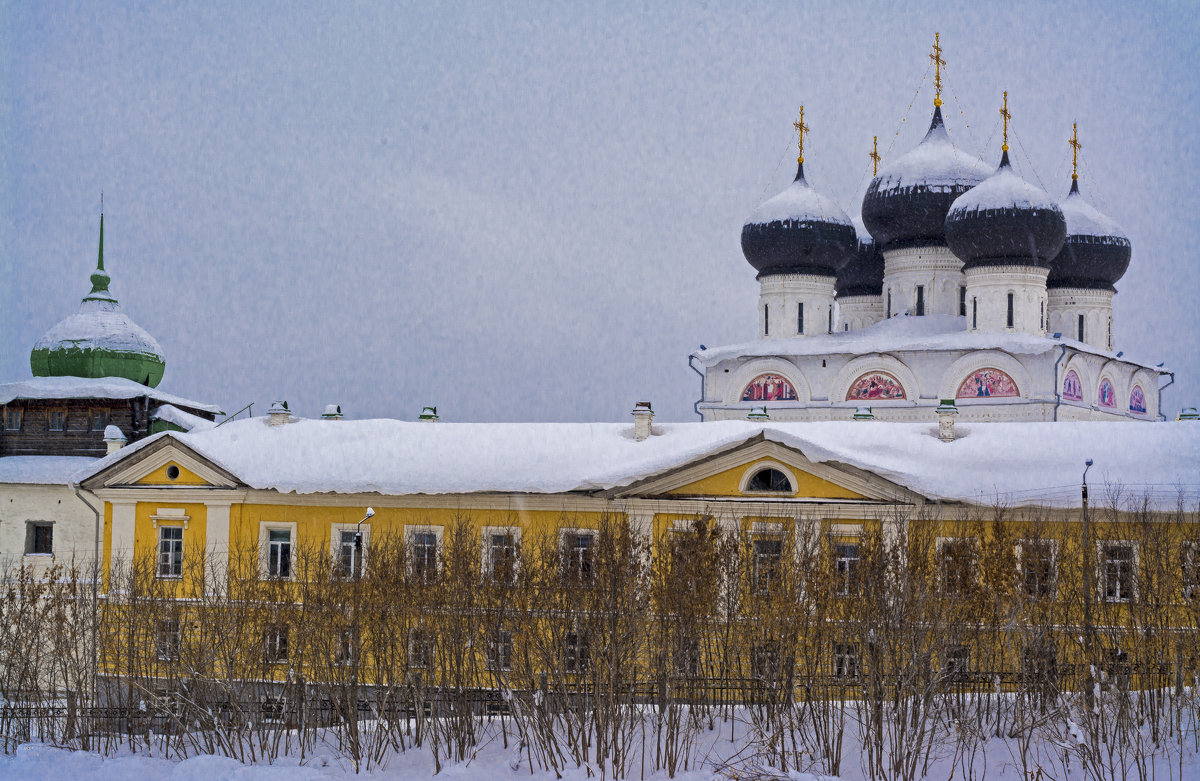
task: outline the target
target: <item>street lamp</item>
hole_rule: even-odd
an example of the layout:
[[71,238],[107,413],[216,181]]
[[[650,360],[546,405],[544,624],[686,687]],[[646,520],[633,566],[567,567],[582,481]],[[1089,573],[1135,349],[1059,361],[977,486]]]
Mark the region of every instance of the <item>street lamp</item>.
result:
[[1088,508],[1088,491],[1086,479],[1088,470],[1093,466],[1093,460],[1089,458],[1085,462],[1085,468],[1083,473],[1081,494],[1082,504],[1082,555],[1084,571],[1084,638],[1087,668],[1089,672],[1086,685],[1086,697],[1091,703],[1093,686],[1090,671],[1092,660],[1093,619],[1092,614],[1092,603],[1094,588],[1093,579],[1096,571],[1092,559],[1094,548],[1091,541],[1091,532]]
[[[373,517],[375,513],[372,507],[368,507],[363,518],[356,524],[355,543],[355,557],[353,562],[355,579],[357,580],[361,572],[362,548],[362,536],[361,527],[363,523]],[[1086,499],[1086,487],[1085,489],[1085,501]]]

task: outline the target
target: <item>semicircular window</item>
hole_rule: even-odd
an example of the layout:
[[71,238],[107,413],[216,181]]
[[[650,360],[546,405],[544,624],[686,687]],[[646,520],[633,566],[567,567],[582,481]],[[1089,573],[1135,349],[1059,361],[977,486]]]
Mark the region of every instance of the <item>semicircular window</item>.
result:
[[906,399],[906,394],[900,382],[893,375],[880,371],[872,371],[862,375],[854,381],[847,392],[846,401],[863,400],[881,400]]
[[976,371],[966,378],[958,389],[956,399],[1004,397],[1016,397],[1020,395],[1017,385],[1007,373],[995,368],[984,368]]
[[1140,385],[1135,385],[1131,391],[1129,407],[1130,412],[1137,414],[1146,414],[1146,405],[1144,391]]
[[790,382],[777,374],[764,374],[757,377],[746,386],[741,397],[741,401],[794,401],[798,399],[796,393]]
[[1062,389],[1062,399],[1070,401],[1083,401],[1083,392],[1082,383],[1078,375],[1075,370],[1069,370],[1064,379]]
[[1116,402],[1115,391],[1112,382],[1107,378],[1103,378],[1099,386],[1098,399],[1099,406],[1106,408],[1116,408]]
[[755,473],[751,478],[747,486],[747,491],[786,493],[794,493],[793,487],[785,474],[778,469],[766,468]]

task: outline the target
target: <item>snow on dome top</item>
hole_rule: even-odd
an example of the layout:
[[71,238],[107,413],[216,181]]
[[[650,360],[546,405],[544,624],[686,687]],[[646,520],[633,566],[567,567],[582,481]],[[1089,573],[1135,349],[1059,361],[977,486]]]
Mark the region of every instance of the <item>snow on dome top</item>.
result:
[[1046,192],[1019,176],[1012,169],[1006,149],[1003,153],[1000,165],[990,177],[955,200],[948,213],[945,222],[946,241],[953,252],[964,261],[965,267],[987,265],[1034,265],[1047,266],[1062,247],[1066,236],[1066,226],[1062,211]]
[[975,157],[956,148],[951,141],[942,118],[940,107],[935,108],[929,131],[917,147],[887,165],[872,181],[862,202],[862,214],[865,225],[882,249],[910,246],[940,246],[945,244],[944,229],[945,216],[953,200],[992,174],[991,168]]
[[819,193],[806,182],[801,162],[794,182],[782,192],[761,204],[743,227],[741,241],[744,255],[760,276],[789,273],[831,276],[851,258],[857,247],[855,230],[848,215],[830,198]]
[[1052,261],[1047,282],[1048,288],[1077,288],[1111,290],[1128,268],[1131,257],[1131,244],[1126,234],[1114,221],[1091,206],[1080,194],[1077,180],[1073,180],[1071,190],[1061,207],[1066,221],[1067,236],[1062,249]]

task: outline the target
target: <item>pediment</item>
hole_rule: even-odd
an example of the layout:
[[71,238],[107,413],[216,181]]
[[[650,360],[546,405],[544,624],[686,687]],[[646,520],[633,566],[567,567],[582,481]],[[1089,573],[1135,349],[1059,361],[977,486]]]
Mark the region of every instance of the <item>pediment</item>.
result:
[[[760,436],[720,453],[701,458],[663,473],[608,492],[610,496],[626,498],[683,498],[728,499],[827,500],[877,502],[918,501],[921,497],[903,486],[869,472],[843,464],[814,462],[795,449]],[[776,469],[788,479],[792,491],[759,491],[750,486],[752,477],[762,469]]]
[[132,452],[126,457],[115,461],[96,474],[83,481],[82,485],[90,491],[101,488],[136,487],[203,489],[207,488],[220,489],[235,488],[244,485],[239,478],[168,434],[147,446]]

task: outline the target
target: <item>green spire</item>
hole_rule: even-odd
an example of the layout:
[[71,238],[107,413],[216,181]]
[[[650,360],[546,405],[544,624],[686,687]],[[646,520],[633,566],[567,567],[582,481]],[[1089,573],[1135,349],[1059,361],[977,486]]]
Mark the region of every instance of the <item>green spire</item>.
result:
[[95,297],[107,299],[113,299],[108,290],[108,286],[111,279],[104,267],[104,235],[103,212],[100,214],[100,230],[97,270],[91,274],[90,280],[93,286],[91,291],[85,300]]

